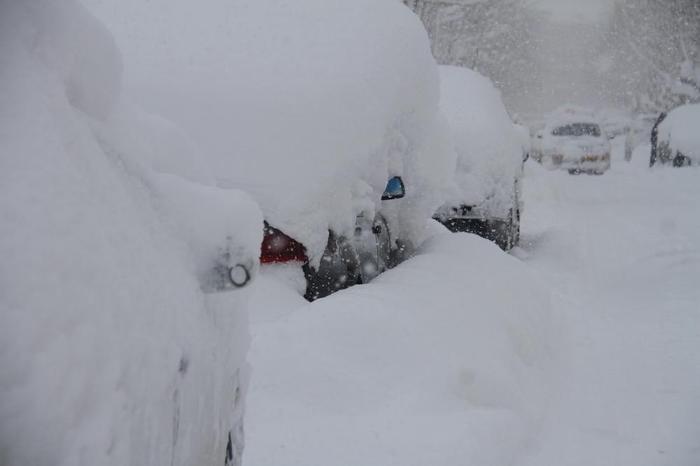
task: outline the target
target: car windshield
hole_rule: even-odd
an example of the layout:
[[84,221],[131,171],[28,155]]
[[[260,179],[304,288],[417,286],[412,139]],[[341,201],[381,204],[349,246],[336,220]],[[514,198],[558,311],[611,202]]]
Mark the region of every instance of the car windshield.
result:
[[552,132],[552,135],[557,136],[589,136],[600,137],[601,132],[598,125],[590,123],[574,123],[555,128]]

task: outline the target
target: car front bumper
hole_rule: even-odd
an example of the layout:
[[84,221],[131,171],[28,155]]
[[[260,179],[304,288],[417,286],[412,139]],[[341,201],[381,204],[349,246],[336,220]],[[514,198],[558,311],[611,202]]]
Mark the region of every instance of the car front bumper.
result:
[[610,157],[607,153],[603,155],[588,155],[577,158],[562,158],[560,163],[557,164],[558,168],[566,170],[574,170],[584,172],[604,172],[610,168]]

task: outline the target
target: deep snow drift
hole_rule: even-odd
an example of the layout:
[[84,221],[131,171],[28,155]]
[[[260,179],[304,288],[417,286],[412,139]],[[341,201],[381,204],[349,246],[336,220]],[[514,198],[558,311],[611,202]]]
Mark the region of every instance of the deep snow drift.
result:
[[98,465],[223,464],[230,431],[234,456],[239,458],[243,440],[240,432],[247,375],[245,360],[248,343],[245,291],[205,295],[206,272],[223,251],[233,260],[255,263],[259,252],[262,218],[257,206],[243,194],[206,185],[209,170],[198,164],[192,143],[172,125],[131,107],[121,94],[121,58],[108,32],[85,10],[74,2],[3,2],[0,21],[0,303],[0,465]]
[[385,273],[370,284],[354,287],[310,304],[302,302],[280,278],[263,275],[252,301],[254,339],[250,360],[254,370],[248,406],[246,465],[391,465],[510,464],[537,432],[558,370],[562,330],[550,307],[550,295],[523,265],[486,240],[470,235],[449,233],[435,222],[436,236],[430,239],[414,258]]
[[325,249],[329,227],[341,235],[351,236],[357,214],[366,209],[368,218],[372,218],[389,176],[402,175],[407,187],[407,198],[390,206],[398,211],[394,233],[417,244],[425,237],[424,222],[443,200],[443,190],[450,184],[455,162],[438,108],[439,92],[437,68],[430,51],[428,37],[418,18],[396,0],[300,0],[295,2],[246,0],[208,2],[207,8],[185,2],[125,0],[113,5],[96,0],[86,2],[111,27],[125,51],[128,84],[154,109],[183,125],[194,136],[224,186],[243,187],[260,203],[267,221],[304,244],[313,263]]
[[525,194],[529,208],[523,223],[520,257],[552,287],[560,304],[556,307],[568,324],[571,352],[558,395],[554,398],[543,434],[533,445],[529,455],[516,464],[528,465],[599,466],[638,465],[661,466],[696,465],[700,456],[700,314],[699,309],[700,239],[700,185],[698,168],[648,168],[649,145],[637,149],[630,164],[624,162],[621,153],[615,156],[611,170],[603,177],[573,176],[560,172],[546,172],[536,165],[528,164]]

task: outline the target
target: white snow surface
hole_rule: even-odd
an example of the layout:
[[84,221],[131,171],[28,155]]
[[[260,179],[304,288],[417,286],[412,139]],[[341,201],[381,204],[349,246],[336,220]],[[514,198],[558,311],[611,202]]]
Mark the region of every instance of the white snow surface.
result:
[[251,362],[254,368],[248,407],[246,465],[453,465],[458,464],[540,466],[693,465],[699,456],[700,344],[697,277],[700,271],[700,225],[698,168],[649,170],[647,157],[640,156],[615,165],[603,176],[572,176],[560,171],[548,171],[536,163],[526,163],[524,196],[529,208],[523,217],[521,246],[507,255],[485,240],[465,234],[448,235],[437,225],[419,254],[366,285],[354,287],[308,305],[295,292],[291,274],[262,275],[250,305],[253,309]]
[[563,172],[548,172],[534,163],[527,166],[525,195],[529,208],[523,219],[521,246],[517,253],[559,296],[557,310],[567,324],[570,352],[558,392],[553,398],[543,431],[526,455],[514,464],[523,466],[558,465],[566,466],[615,465],[661,466],[696,465],[700,456],[700,332],[700,288],[696,285],[700,270],[700,206],[700,170],[694,167],[683,169],[648,169],[649,145],[636,151],[631,163],[616,163],[603,177],[571,176]]
[[511,120],[502,101],[500,93],[489,79],[467,68],[452,66],[440,66],[441,97],[440,105],[450,125],[453,146],[458,155],[455,176],[457,191],[453,193],[448,200],[448,205],[459,205],[464,204],[476,206],[491,216],[506,217],[509,209],[513,205],[514,187],[514,180],[522,174],[523,145],[522,136]]
[[700,104],[688,104],[676,108],[669,112],[666,118],[659,126],[659,140],[668,142],[675,157],[675,152],[679,151],[692,160],[694,164],[700,164]]
[[205,8],[185,2],[125,0],[118,3],[90,0],[86,3],[115,31],[116,38],[124,50],[126,80],[146,104],[185,127],[195,138],[222,185],[242,187],[259,201],[269,222],[303,243],[312,259],[318,259],[326,244],[328,227],[341,234],[351,234],[357,214],[366,209],[371,217],[390,175],[403,175],[407,190],[406,199],[392,203],[391,208],[400,211],[394,233],[417,244],[425,235],[425,221],[442,201],[455,164],[438,107],[439,94],[437,68],[431,54],[427,34],[417,17],[395,0],[302,0],[298,1],[214,0]]
[[416,257],[381,275],[368,285],[354,287],[310,304],[303,302],[285,280],[263,275],[251,304],[254,310],[252,365],[254,369],[247,415],[247,448],[244,459],[249,465],[387,465],[510,464],[537,432],[558,370],[562,333],[547,290],[519,261],[501,252],[494,244],[473,235],[449,233],[435,221],[432,228],[440,232],[425,243]]
[[0,315],[0,465],[101,465],[222,464],[230,430],[237,454],[242,446],[241,426],[247,378],[246,356],[248,345],[246,290],[207,296],[201,292],[203,263],[230,247],[232,260],[256,262],[261,238],[261,213],[246,195],[205,185],[209,169],[199,165],[188,138],[172,125],[133,108],[121,94],[121,58],[108,31],[75,1],[3,2],[0,21]]

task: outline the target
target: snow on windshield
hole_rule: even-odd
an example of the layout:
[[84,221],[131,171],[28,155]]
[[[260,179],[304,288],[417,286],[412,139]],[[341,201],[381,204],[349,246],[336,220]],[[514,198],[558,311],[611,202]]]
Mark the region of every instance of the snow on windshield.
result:
[[599,126],[595,124],[585,123],[573,123],[557,127],[550,132],[554,136],[569,136],[578,137],[587,136],[600,137],[601,134]]

